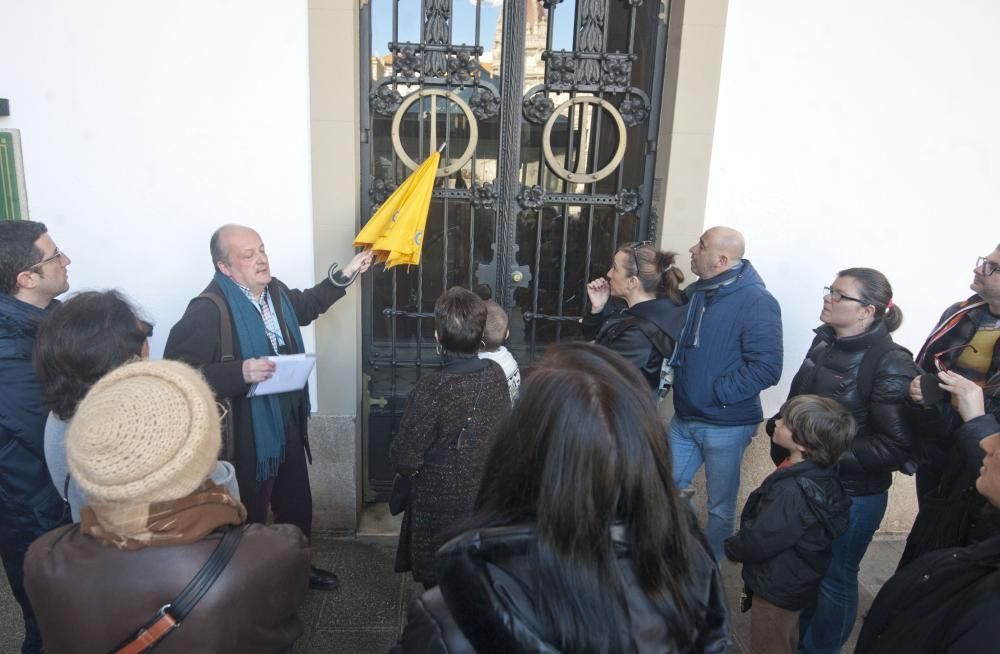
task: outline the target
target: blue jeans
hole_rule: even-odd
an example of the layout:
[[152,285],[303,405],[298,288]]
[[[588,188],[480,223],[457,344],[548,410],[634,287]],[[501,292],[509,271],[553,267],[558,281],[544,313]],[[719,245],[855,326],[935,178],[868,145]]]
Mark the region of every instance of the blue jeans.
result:
[[724,557],[724,540],[735,533],[735,506],[740,483],[741,464],[745,450],[756,431],[757,425],[720,426],[674,416],[669,427],[669,440],[673,465],[673,475],[675,483],[679,489],[689,488],[695,475],[704,462],[706,470],[708,521],[705,531],[706,538],[717,561]]
[[848,530],[833,542],[831,563],[821,583],[816,607],[802,612],[800,620],[799,652],[809,654],[838,653],[849,638],[856,619],[858,600],[858,575],[860,563],[886,511],[888,492],[881,494],[851,497],[850,520]]

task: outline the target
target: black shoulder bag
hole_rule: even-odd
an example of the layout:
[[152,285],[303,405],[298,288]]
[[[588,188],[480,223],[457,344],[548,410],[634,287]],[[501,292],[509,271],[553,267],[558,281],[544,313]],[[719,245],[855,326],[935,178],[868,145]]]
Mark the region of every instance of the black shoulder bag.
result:
[[[408,509],[410,504],[414,479],[420,472],[421,468],[408,475],[404,475],[397,472],[394,477],[388,503],[390,514],[394,516]],[[486,367],[480,374],[480,383],[471,413],[459,433],[457,439],[459,446],[467,430],[473,423],[485,382]],[[423,457],[425,460],[430,451],[439,443],[437,439],[424,451]]]

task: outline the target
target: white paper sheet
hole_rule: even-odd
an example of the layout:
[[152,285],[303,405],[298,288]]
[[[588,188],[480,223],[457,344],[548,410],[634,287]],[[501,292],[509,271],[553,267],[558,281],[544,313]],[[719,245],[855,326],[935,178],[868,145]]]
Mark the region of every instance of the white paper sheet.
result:
[[247,395],[248,398],[303,389],[315,365],[317,355],[309,353],[287,355],[271,356],[266,358],[276,363],[276,369],[271,378],[263,382],[252,385]]

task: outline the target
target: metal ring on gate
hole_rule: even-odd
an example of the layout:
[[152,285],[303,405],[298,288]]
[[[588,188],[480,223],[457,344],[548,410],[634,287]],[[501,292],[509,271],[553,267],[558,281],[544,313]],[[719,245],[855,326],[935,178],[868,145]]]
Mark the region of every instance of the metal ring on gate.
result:
[[[625,153],[627,138],[626,128],[621,114],[614,105],[604,99],[592,96],[581,96],[570,99],[558,106],[547,119],[544,127],[542,141],[544,156],[549,166],[556,175],[565,180],[574,183],[591,183],[596,182],[612,174],[621,162]],[[552,151],[550,140],[552,128],[561,112],[575,104],[597,104],[611,115],[618,129],[619,137],[617,149],[610,162],[602,168],[592,173],[588,173],[581,171],[571,172],[561,165]]]
[[[409,157],[402,147],[399,128],[403,115],[413,103],[425,97],[436,96],[443,97],[451,101],[459,107],[468,119],[469,129],[469,142],[465,150],[459,158],[449,165],[439,169],[436,173],[435,177],[443,177],[451,174],[462,168],[472,157],[478,142],[478,123],[469,106],[460,96],[453,92],[434,89],[424,89],[418,92],[408,95],[400,105],[394,114],[391,131],[393,147],[403,164],[413,171],[420,165]],[[431,151],[437,148],[437,127],[436,123],[437,111],[435,99],[431,106],[431,126],[430,131]]]

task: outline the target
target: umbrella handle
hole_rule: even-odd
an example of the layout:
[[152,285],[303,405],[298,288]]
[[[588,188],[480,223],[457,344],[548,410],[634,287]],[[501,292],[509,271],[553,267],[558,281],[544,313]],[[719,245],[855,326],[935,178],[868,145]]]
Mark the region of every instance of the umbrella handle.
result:
[[336,286],[343,288],[350,286],[360,274],[360,270],[356,270],[350,278],[346,278],[338,269],[339,265],[335,262],[331,264],[328,270],[328,279]]

